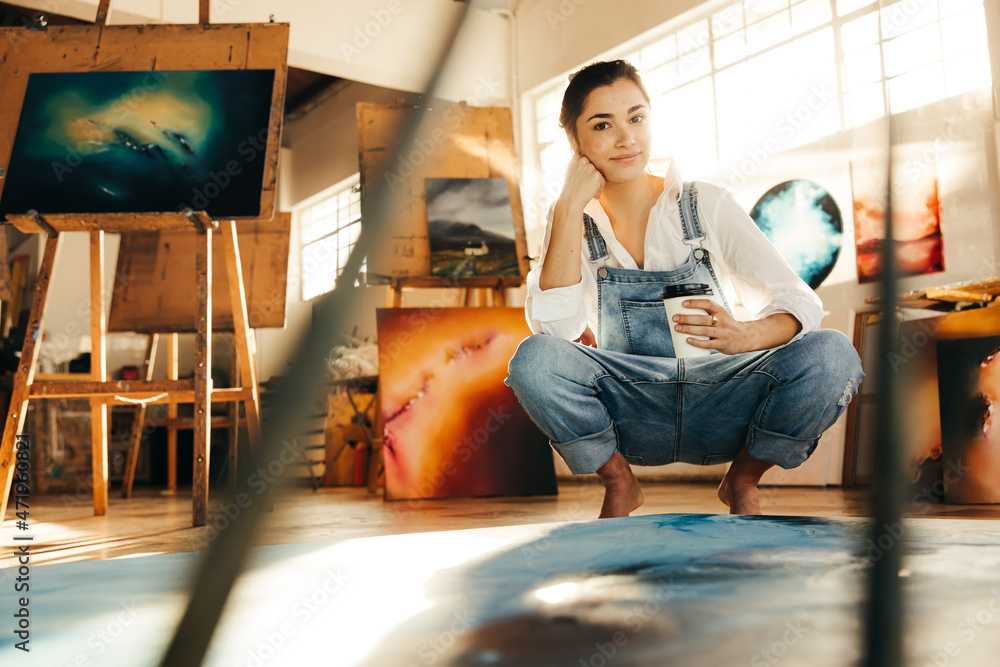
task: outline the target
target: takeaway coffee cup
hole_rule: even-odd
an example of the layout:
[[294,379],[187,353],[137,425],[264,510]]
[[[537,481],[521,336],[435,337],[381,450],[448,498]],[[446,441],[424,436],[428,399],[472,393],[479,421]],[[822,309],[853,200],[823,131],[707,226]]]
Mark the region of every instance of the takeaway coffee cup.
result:
[[688,283],[667,286],[663,290],[661,297],[667,314],[674,351],[676,358],[685,358],[707,356],[711,354],[711,350],[695,347],[687,342],[688,337],[707,341],[707,337],[681,333],[675,330],[676,324],[673,320],[674,315],[681,314],[706,315],[707,311],[694,308],[687,308],[682,305],[685,299],[708,299],[718,302],[711,288],[707,284],[697,283]]

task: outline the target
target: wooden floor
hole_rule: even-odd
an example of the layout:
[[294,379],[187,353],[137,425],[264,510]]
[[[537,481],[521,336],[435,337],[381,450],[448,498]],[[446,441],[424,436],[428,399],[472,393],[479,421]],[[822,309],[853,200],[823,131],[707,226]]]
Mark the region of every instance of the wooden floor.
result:
[[[360,488],[290,489],[277,501],[256,541],[260,544],[300,543],[393,534],[563,521],[596,519],[603,494],[596,481],[561,481],[559,496],[459,499],[389,502]],[[90,499],[65,496],[34,496],[31,503],[32,564],[38,564],[205,550],[238,509],[223,493],[213,491],[210,503],[210,525],[192,529],[190,492],[167,497],[154,490],[137,490],[135,497],[128,501],[112,495],[107,516],[94,517]],[[866,515],[867,493],[866,489],[769,487],[761,488],[764,514],[841,517]],[[715,484],[693,483],[644,482],[645,503],[632,515],[670,513],[723,513],[727,509],[717,500]],[[1000,519],[1000,506],[964,506],[921,504],[909,506],[908,514],[913,517]],[[12,506],[3,527],[7,535],[14,531]],[[10,567],[12,558],[3,558],[0,567]]]

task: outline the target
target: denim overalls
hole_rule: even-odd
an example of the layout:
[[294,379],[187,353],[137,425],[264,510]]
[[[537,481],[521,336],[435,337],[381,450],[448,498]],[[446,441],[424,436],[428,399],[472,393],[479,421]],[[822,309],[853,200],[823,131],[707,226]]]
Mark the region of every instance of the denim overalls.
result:
[[525,410],[575,474],[596,472],[617,450],[632,464],[657,466],[678,461],[702,465],[731,461],[744,445],[751,456],[789,469],[798,466],[810,456],[823,432],[843,413],[865,375],[851,341],[837,330],[815,330],[777,348],[732,355],[719,353],[684,359],[674,359],[668,320],[660,295],[665,285],[681,282],[702,282],[710,285],[719,301],[731,312],[702,241],[706,238],[697,214],[697,194],[693,184],[686,184],[678,201],[685,242],[693,249],[683,265],[667,272],[605,267],[608,250],[592,218],[584,216],[584,230],[592,261],[598,262],[598,350],[551,335],[537,334],[523,340],[509,364],[507,382]]
[[700,246],[705,237],[697,213],[697,192],[693,183],[686,183],[678,201],[684,240],[692,249],[686,261],[678,268],[668,271],[651,271],[610,267],[605,266],[608,255],[606,244],[594,220],[584,213],[584,233],[588,243],[591,261],[598,264],[597,278],[598,290],[598,348],[648,356],[675,357],[670,330],[673,324],[668,320],[661,296],[664,286],[682,283],[704,283],[711,287],[719,302],[732,314],[710,260],[709,252]]

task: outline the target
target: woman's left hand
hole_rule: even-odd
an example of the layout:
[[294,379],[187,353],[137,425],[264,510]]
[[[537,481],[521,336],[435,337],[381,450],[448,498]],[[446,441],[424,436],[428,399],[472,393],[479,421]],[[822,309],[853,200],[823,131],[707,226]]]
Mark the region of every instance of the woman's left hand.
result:
[[708,336],[708,341],[689,337],[686,341],[697,348],[714,349],[726,354],[736,354],[754,349],[750,336],[750,330],[746,323],[737,320],[722,306],[708,299],[690,299],[683,302],[684,307],[703,310],[708,313],[704,315],[678,314],[673,317],[672,325],[677,332],[698,336]]

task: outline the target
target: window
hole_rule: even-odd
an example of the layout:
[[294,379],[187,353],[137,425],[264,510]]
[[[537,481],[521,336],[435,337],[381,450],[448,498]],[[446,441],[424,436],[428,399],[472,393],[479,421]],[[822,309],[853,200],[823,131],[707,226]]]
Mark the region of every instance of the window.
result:
[[[361,233],[360,194],[359,176],[355,175],[333,187],[318,197],[310,200],[297,211],[301,242],[301,271],[302,299],[306,301],[333,290]],[[365,278],[366,263],[362,264],[358,283]]]
[[[656,172],[670,156],[676,156],[686,179],[732,170],[738,174],[750,162],[883,117],[887,110],[898,113],[992,85],[983,0],[797,0],[718,0],[698,15],[641,44],[603,58],[624,57],[640,68],[651,99],[655,130],[651,167]],[[530,95],[536,146],[540,176],[533,209],[544,213],[559,194],[570,150],[557,122],[564,82]],[[528,226],[543,225],[538,215]]]

